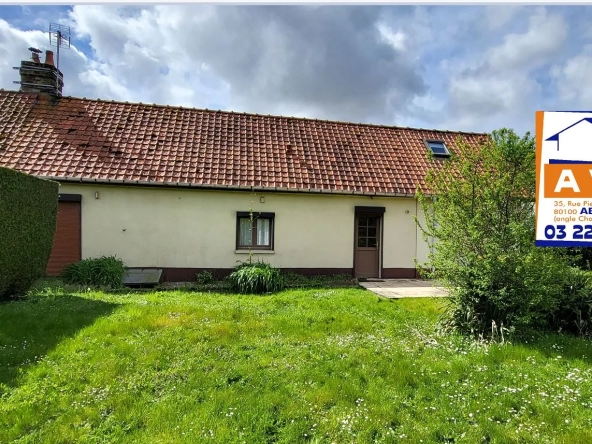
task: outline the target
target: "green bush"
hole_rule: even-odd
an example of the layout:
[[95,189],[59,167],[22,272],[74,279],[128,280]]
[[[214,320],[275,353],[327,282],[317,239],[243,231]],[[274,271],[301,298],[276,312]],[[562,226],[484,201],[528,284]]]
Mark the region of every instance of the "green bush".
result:
[[568,257],[571,261],[573,266],[579,268],[579,269],[588,271],[592,270],[592,248],[586,247],[571,247],[569,248],[565,248]]
[[421,264],[421,269],[429,269],[427,276],[439,281],[448,289],[451,296],[448,324],[461,332],[478,336],[490,336],[503,327],[517,332],[551,328],[549,321],[561,306],[564,279],[569,262],[561,248],[536,248],[535,243],[535,144],[532,136],[519,137],[511,130],[501,129],[477,145],[464,143],[461,138],[457,144],[457,152],[443,162],[439,161],[429,172],[426,178],[428,193],[421,191],[417,195],[427,221],[420,225],[425,240],[432,245],[427,264]]
[[121,288],[125,270],[125,266],[122,260],[114,256],[104,256],[99,258],[88,258],[78,262],[67,265],[64,269],[61,276],[66,284],[97,287]]
[[264,262],[259,261],[257,262],[244,262],[236,266],[234,270],[228,277],[231,290],[243,294],[259,294],[279,291],[284,288],[284,280],[279,270]]
[[561,306],[564,276],[567,268],[558,258],[555,250],[534,247],[529,251],[512,255],[492,254],[468,265],[464,271],[458,270],[455,279],[460,285],[456,288],[450,289],[450,305],[448,311],[448,324],[465,333],[487,336],[499,334],[501,328],[518,333],[526,333],[534,329],[545,330],[552,327],[549,321]]
[[557,309],[553,314],[551,320],[552,326],[556,329],[584,336],[592,334],[592,273],[575,268],[572,268],[566,273],[563,288],[562,297]]
[[58,200],[58,193],[59,183],[41,179],[6,168],[0,167],[0,300],[25,293],[37,278],[44,276],[51,252],[55,231]]
[[209,271],[205,270],[200,273],[196,274],[196,280],[197,284],[202,285],[208,285],[214,282],[214,278],[213,274]]

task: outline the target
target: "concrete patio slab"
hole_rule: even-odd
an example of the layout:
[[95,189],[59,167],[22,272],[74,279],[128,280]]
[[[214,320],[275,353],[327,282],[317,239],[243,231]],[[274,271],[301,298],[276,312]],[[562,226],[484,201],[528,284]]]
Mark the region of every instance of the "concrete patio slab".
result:
[[421,297],[446,297],[447,293],[445,289],[434,286],[433,282],[427,280],[417,279],[384,279],[382,280],[370,280],[358,283],[363,287],[381,296],[394,299],[398,298]]

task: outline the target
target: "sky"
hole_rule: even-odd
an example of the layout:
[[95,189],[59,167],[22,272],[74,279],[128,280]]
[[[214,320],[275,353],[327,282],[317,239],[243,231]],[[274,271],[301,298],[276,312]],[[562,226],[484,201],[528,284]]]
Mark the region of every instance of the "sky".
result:
[[30,58],[29,46],[51,50],[47,30],[51,21],[71,27],[71,48],[61,52],[60,69],[64,75],[64,95],[244,112],[459,131],[487,132],[509,127],[521,134],[534,131],[535,110],[592,110],[592,30],[592,6],[527,6],[511,5],[483,6],[286,6],[186,5],[130,6],[100,5],[56,6],[0,6],[0,88],[18,90],[19,75],[13,67]]

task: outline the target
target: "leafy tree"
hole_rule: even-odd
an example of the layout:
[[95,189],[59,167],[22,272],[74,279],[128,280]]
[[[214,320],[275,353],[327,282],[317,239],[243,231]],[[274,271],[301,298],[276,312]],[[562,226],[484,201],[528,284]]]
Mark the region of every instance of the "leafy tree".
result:
[[432,166],[426,178],[426,190],[418,190],[417,196],[425,216],[425,224],[419,224],[424,238],[431,247],[427,263],[418,265],[428,277],[441,282],[449,291],[451,296],[447,319],[448,325],[468,334],[487,336],[502,333],[506,329],[511,331],[547,326],[560,302],[564,276],[569,267],[563,250],[555,248],[536,248],[535,243],[535,142],[528,132],[523,138],[510,129],[500,129],[477,143],[469,143],[459,138],[456,151],[447,159],[432,159]]
[[566,252],[574,266],[582,270],[591,271],[592,269],[592,247],[573,247],[571,248],[566,248]]

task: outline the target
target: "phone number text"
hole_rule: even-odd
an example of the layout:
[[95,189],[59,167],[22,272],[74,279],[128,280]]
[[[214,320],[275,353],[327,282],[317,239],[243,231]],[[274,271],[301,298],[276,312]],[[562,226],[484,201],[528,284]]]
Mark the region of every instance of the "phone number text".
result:
[[548,225],[545,227],[544,234],[545,238],[550,240],[553,239],[577,239],[588,239],[592,240],[592,225],[572,225],[569,229],[564,225]]

